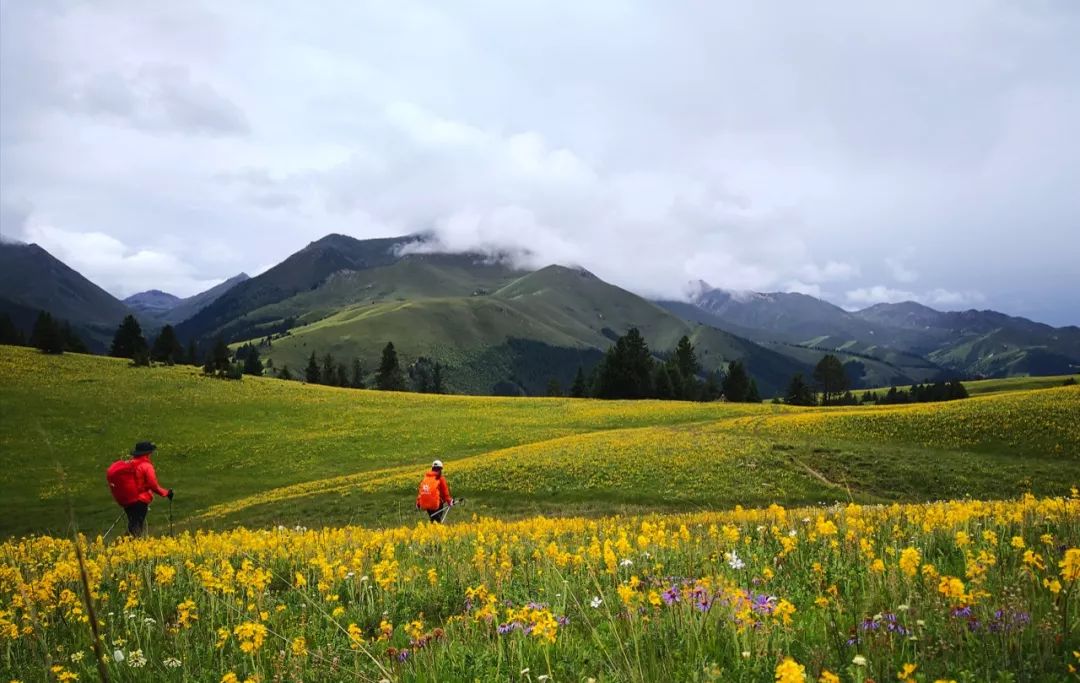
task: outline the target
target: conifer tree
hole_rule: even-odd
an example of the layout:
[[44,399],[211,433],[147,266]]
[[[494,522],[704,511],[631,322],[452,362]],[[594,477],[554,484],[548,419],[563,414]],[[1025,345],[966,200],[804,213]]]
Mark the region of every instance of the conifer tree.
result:
[[315,352],[313,350],[312,352],[305,370],[305,381],[310,384],[319,384],[321,380],[321,372],[317,361]]
[[583,367],[579,365],[577,372],[570,391],[570,396],[574,398],[582,398],[586,397],[587,391],[587,383]]
[[350,384],[349,379],[349,373],[348,368],[345,363],[338,363],[337,370],[335,376],[335,386],[348,388]]
[[832,405],[842,394],[848,388],[849,382],[843,365],[834,354],[826,354],[818,363],[814,369],[813,378],[822,395],[822,405]]
[[807,406],[817,405],[816,396],[812,388],[806,382],[801,372],[793,376],[785,393],[784,402],[790,405]]
[[336,366],[332,354],[328,353],[323,358],[322,366],[320,373],[322,384],[330,386],[334,385],[336,380]]
[[127,315],[116,330],[110,349],[110,356],[134,359],[137,353],[150,350],[142,332],[141,327],[133,315]]
[[655,398],[663,400],[670,400],[676,398],[673,388],[669,371],[666,364],[657,364],[654,371],[653,384],[653,391]]
[[25,345],[25,339],[21,331],[15,325],[9,314],[5,312],[0,314],[0,344],[20,346]]
[[76,353],[90,353],[85,343],[75,331],[68,321],[64,321],[60,328],[60,334],[65,351]]
[[258,376],[262,376],[264,368],[260,358],[258,347],[249,344],[248,350],[244,358],[243,365],[243,374]]
[[284,380],[292,380],[293,378],[288,366],[288,364],[284,364],[278,372],[278,378]]
[[379,369],[376,378],[376,388],[385,391],[403,391],[405,387],[405,380],[401,369],[396,351],[392,342],[388,342],[383,351]]
[[174,328],[170,325],[165,325],[160,331],[151,348],[151,356],[152,360],[170,365],[174,364],[181,357],[183,350],[175,334]]
[[433,370],[432,383],[432,393],[439,394],[445,394],[445,389],[443,375],[443,367],[440,362],[436,362]]
[[750,396],[751,380],[742,361],[730,361],[722,386],[723,394],[726,400],[732,402],[747,402]]
[[30,336],[30,345],[45,353],[54,354],[63,354],[64,345],[60,330],[56,322],[50,313],[41,310],[36,320]]
[[350,387],[358,389],[363,389],[365,386],[363,376],[363,371],[361,361],[357,358],[353,360],[352,367],[352,377]]

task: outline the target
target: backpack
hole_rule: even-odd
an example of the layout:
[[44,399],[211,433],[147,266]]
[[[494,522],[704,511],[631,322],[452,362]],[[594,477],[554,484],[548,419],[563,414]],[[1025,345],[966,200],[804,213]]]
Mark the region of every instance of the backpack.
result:
[[420,507],[425,510],[432,511],[439,509],[441,504],[441,500],[437,480],[435,477],[425,475],[420,484],[417,502]]
[[118,504],[122,506],[130,505],[138,501],[139,493],[136,477],[137,466],[134,460],[121,459],[114,462],[107,470],[106,477],[111,493]]

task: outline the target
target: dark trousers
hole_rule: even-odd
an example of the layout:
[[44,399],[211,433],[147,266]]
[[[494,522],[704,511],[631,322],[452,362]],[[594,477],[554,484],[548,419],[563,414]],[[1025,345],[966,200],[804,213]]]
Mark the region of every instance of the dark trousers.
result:
[[143,534],[145,526],[145,522],[148,511],[149,505],[143,502],[138,502],[124,507],[126,513],[128,518],[128,528],[129,534],[135,537],[139,537]]
[[445,505],[442,507],[433,511],[427,511],[429,516],[429,520],[434,523],[442,523],[449,510],[449,505]]

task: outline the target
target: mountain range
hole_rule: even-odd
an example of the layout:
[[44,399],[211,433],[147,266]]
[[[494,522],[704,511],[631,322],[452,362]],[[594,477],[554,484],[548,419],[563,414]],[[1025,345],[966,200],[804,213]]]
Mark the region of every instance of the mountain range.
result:
[[688,301],[651,301],[602,280],[582,269],[553,265],[533,271],[519,269],[508,259],[477,253],[431,253],[423,236],[363,240],[328,234],[255,277],[240,274],[201,294],[183,299],[155,289],[118,300],[35,245],[0,244],[0,308],[25,328],[39,309],[70,321],[97,352],[103,350],[122,316],[135,312],[149,332],[172,323],[182,341],[196,339],[204,346],[219,336],[234,344],[271,338],[261,351],[277,370],[286,365],[297,375],[313,352],[346,361],[357,357],[369,371],[375,369],[385,342],[393,341],[406,365],[422,355],[443,363],[449,388],[466,393],[540,394],[553,378],[567,387],[579,367],[591,368],[618,336],[637,326],[656,355],[667,355],[683,335],[690,337],[706,372],[723,368],[730,360],[744,360],[765,395],[779,393],[794,372],[808,373],[826,352],[838,354],[857,387],[903,384],[947,376],[995,376],[1070,373],[1080,367],[1080,327],[1057,328],[991,311],[941,312],[915,303],[881,304],[850,312],[820,299],[796,293],[732,293],[699,283]]

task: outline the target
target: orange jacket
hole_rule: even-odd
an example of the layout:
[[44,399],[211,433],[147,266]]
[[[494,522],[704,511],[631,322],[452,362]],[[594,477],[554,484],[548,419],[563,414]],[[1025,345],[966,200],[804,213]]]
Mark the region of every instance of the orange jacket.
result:
[[418,494],[417,501],[418,506],[428,511],[434,511],[452,502],[452,500],[446,479],[439,473],[433,470],[426,473],[420,488],[422,492],[425,484],[437,489],[439,496],[439,504],[433,507],[429,504],[425,505],[421,498],[423,494]]
[[138,494],[138,502],[152,503],[154,493],[163,497],[168,496],[168,491],[159,485],[154,468],[148,456],[137,456],[132,459],[135,464],[135,481]]

